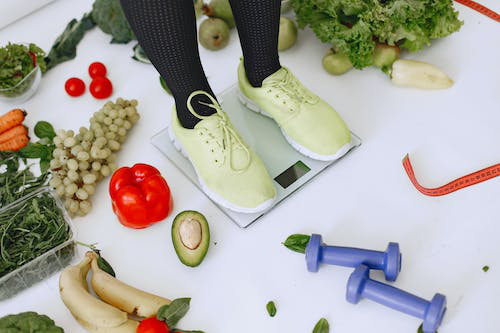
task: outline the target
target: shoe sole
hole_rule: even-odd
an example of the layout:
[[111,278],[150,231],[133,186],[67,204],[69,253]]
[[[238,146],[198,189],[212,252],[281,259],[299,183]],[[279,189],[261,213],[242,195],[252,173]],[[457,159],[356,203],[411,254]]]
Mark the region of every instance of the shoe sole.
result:
[[253,214],[262,212],[268,209],[273,206],[276,196],[273,198],[266,201],[254,208],[250,208],[238,206],[232,203],[226,199],[222,197],[208,188],[198,173],[191,160],[179,141],[176,138],[175,134],[170,126],[168,126],[168,134],[176,150],[178,150],[185,158],[189,160],[196,174],[198,181],[201,186],[203,191],[211,200],[215,202],[219,205],[225,208],[238,213]]
[[271,119],[277,123],[283,135],[289,144],[296,150],[303,155],[315,160],[326,161],[334,161],[340,158],[346,154],[353,146],[352,140],[348,143],[341,147],[335,154],[331,155],[324,155],[318,154],[306,148],[295,141],[290,137],[287,134],[279,124],[275,121],[273,117],[263,110],[242,93],[240,89],[238,89],[238,98],[241,103],[250,110],[263,115]]

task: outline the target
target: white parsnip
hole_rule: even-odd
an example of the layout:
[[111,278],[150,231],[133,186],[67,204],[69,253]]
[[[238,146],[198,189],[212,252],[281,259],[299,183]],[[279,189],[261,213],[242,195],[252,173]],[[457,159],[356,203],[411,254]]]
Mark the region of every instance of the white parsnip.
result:
[[398,86],[413,87],[423,89],[445,89],[451,87],[453,84],[453,80],[445,73],[436,67],[430,64],[424,62],[412,60],[400,59],[394,62],[392,66],[392,70],[390,74],[392,82]]

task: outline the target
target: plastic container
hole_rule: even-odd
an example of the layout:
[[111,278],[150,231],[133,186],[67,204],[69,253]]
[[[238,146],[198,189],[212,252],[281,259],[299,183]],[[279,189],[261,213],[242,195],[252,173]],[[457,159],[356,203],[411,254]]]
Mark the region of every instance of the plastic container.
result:
[[76,235],[71,219],[68,214],[62,203],[52,190],[46,186],[24,197],[23,197],[8,205],[0,209],[0,214],[10,210],[17,211],[22,205],[35,197],[39,197],[46,193],[53,197],[62,213],[65,221],[69,227],[69,239],[20,267],[0,278],[0,300],[4,300],[33,285],[49,277],[70,264],[76,253],[75,239]]
[[27,100],[35,93],[38,88],[41,81],[42,74],[39,66],[36,66],[21,81],[14,86],[8,88],[0,89],[0,100],[4,102],[13,103],[19,103],[23,102]]

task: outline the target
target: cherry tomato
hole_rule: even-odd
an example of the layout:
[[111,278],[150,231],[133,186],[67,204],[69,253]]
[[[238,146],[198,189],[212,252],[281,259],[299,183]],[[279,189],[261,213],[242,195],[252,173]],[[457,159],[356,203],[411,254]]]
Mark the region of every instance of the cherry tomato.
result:
[[93,97],[97,98],[98,99],[103,99],[109,97],[112,93],[113,88],[111,82],[108,78],[104,77],[96,77],[91,81],[89,89]]
[[29,51],[28,53],[32,60],[34,68],[35,66],[36,68],[37,62],[36,54],[33,52]]
[[137,328],[136,333],[170,333],[170,331],[166,323],[157,319],[156,317],[150,317],[145,319],[140,322]]
[[72,96],[73,97],[81,96],[85,91],[85,84],[81,79],[74,77],[72,77],[67,80],[65,84],[65,89],[68,95]]
[[105,65],[100,62],[94,62],[92,63],[91,63],[88,69],[88,72],[91,78],[102,77],[106,76],[107,70],[105,66]]

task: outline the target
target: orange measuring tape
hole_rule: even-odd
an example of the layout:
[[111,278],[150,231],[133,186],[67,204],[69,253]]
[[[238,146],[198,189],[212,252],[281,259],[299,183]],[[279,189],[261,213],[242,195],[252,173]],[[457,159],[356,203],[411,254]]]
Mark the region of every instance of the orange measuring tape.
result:
[[410,180],[418,191],[427,196],[442,196],[476,184],[480,183],[498,176],[500,176],[500,163],[467,175],[452,181],[447,184],[437,188],[427,188],[420,185],[415,176],[414,171],[409,158],[407,154],[403,160],[404,168]]
[[500,22],[500,14],[499,14],[492,10],[474,1],[470,0],[455,0],[455,1],[475,10],[484,15],[498,22]]

